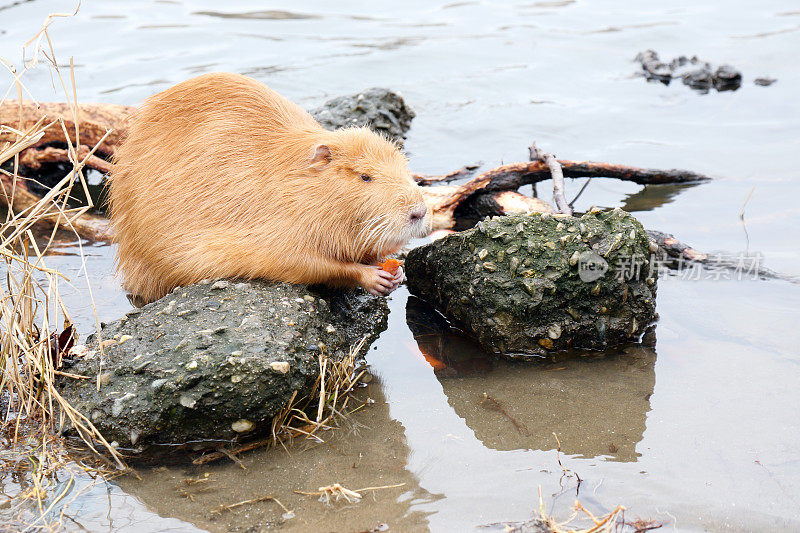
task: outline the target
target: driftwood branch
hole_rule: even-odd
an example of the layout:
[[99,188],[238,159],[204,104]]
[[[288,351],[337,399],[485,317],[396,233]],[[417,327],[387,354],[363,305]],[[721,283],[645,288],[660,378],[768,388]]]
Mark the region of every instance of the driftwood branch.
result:
[[460,205],[456,212],[457,217],[466,216],[479,217],[518,214],[527,214],[535,212],[542,213],[556,213],[549,203],[537,198],[530,197],[515,191],[497,191],[475,195]]
[[709,269],[735,271],[761,279],[777,279],[800,284],[800,277],[787,275],[762,266],[756,258],[726,256],[722,254],[705,254],[680,241],[670,234],[655,230],[646,230],[650,239],[658,245],[658,252],[662,260],[662,264],[670,268],[679,270],[685,268],[688,263],[699,263]]
[[[97,145],[96,154],[108,157],[112,154],[124,135],[127,120],[135,110],[135,107],[111,104],[78,104],[78,115],[80,143],[93,147]],[[38,105],[30,101],[8,101],[0,105],[0,124],[21,130],[26,130],[37,123],[46,114],[50,122],[61,116],[74,146],[78,144],[75,134],[76,130],[70,103],[42,103]],[[36,146],[64,145],[66,141],[62,128],[57,123],[48,128]],[[0,141],[14,142],[15,136],[13,132],[0,131]],[[109,130],[114,130],[107,136]],[[105,140],[101,143],[104,136]]]
[[[645,185],[696,183],[710,180],[708,176],[690,171],[673,169],[669,170],[650,169],[599,162],[566,160],[556,160],[561,166],[565,177],[577,178],[582,177],[592,177],[613,178]],[[476,182],[473,186],[475,191],[482,189],[486,191],[516,189],[524,185],[537,183],[551,178],[549,166],[541,161],[523,162],[506,164],[495,168],[474,178]]]
[[[29,148],[23,151],[20,155],[20,164],[27,169],[35,172],[41,169],[42,165],[48,163],[71,163],[68,150],[50,146],[42,148]],[[87,145],[83,144],[77,150],[78,158],[85,161],[85,166],[104,173],[109,173],[111,169],[111,163],[102,158],[95,155],[89,155],[90,149]]]
[[412,175],[416,182],[421,186],[431,185],[435,183],[445,183],[472,176],[481,165],[479,163],[471,165],[467,165],[457,170],[441,175],[433,175],[414,173]]
[[552,154],[544,152],[535,146],[535,142],[529,147],[529,159],[532,161],[543,161],[548,167],[553,183],[553,196],[555,205],[559,213],[572,215],[572,210],[565,197],[565,187],[562,167]]
[[[543,161],[526,162],[505,164],[485,172],[463,183],[429,187],[423,187],[425,200],[432,215],[434,229],[452,229],[455,225],[455,212],[458,207],[475,201],[474,196],[501,191],[514,191],[524,185],[540,182],[551,178],[550,169]],[[610,177],[643,184],[689,183],[710,180],[707,176],[689,171],[646,169],[622,165],[583,161],[557,160],[563,170],[564,175],[572,177]]]

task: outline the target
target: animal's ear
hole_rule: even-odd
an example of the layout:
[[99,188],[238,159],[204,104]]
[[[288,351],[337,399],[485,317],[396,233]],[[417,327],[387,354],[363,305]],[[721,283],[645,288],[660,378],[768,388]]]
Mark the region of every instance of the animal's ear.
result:
[[323,168],[330,162],[332,158],[330,149],[326,144],[321,144],[316,147],[314,155],[311,160],[310,165],[318,168]]

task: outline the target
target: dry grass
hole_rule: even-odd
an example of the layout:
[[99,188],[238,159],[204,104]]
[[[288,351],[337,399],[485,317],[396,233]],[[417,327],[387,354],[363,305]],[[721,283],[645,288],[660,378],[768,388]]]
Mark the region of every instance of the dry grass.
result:
[[625,507],[620,505],[608,513],[598,517],[582,505],[579,500],[575,500],[572,515],[565,520],[559,521],[547,513],[542,497],[541,485],[539,491],[539,509],[531,519],[518,522],[501,522],[480,526],[484,528],[499,529],[507,533],[626,533],[642,533],[662,528],[664,523],[658,521],[638,518],[632,522],[625,521]]
[[319,501],[330,506],[332,501],[344,500],[348,503],[358,503],[362,498],[364,492],[403,487],[405,483],[380,486],[368,487],[353,490],[345,487],[338,483],[321,487],[316,491],[303,491],[295,490],[296,494],[315,496],[319,496]]
[[359,410],[363,405],[348,411],[348,407],[353,397],[351,393],[359,384],[366,370],[357,370],[356,361],[366,341],[366,337],[350,349],[347,356],[338,361],[330,358],[324,351],[320,352],[319,358],[320,374],[309,396],[298,400],[294,397],[273,421],[272,435],[276,442],[292,441],[296,437],[324,442],[319,433],[333,428],[349,414]]
[[[99,469],[76,462],[67,456],[65,442],[59,435],[66,426],[74,427],[92,449],[98,445],[108,452],[118,467],[124,466],[121,459],[88,419],[69,405],[60,395],[54,384],[61,361],[74,341],[72,322],[60,294],[60,286],[70,281],[47,264],[47,255],[54,241],[58,227],[70,229],[72,220],[94,206],[70,207],[67,201],[75,187],[82,187],[89,199],[87,183],[83,170],[86,157],[80,160],[62,119],[45,117],[27,131],[0,125],[4,136],[15,140],[0,143],[0,163],[14,162],[1,170],[0,193],[8,210],[0,228],[0,256],[5,267],[5,280],[0,286],[0,419],[0,481],[12,502],[4,502],[4,507],[21,520],[29,520],[28,529],[58,528],[59,518],[50,516],[50,510],[72,491],[69,483],[59,482],[55,473],[60,472],[62,478],[71,468],[98,475]],[[19,156],[21,151],[36,144],[47,129],[56,127],[64,132],[72,166],[72,170],[40,200],[17,212],[13,208],[17,187],[24,178],[19,175]],[[36,100],[23,83],[24,74],[38,65],[49,67],[55,85],[59,86],[70,103],[78,137],[77,91],[71,60],[67,84],[58,64],[48,30],[54,20],[71,14],[52,14],[47,17],[43,26],[22,49],[30,58],[19,71],[10,61],[0,59],[11,79],[7,90],[0,101],[2,105],[12,93],[21,103],[23,96]],[[45,218],[55,222],[49,235],[36,237],[31,229]]]

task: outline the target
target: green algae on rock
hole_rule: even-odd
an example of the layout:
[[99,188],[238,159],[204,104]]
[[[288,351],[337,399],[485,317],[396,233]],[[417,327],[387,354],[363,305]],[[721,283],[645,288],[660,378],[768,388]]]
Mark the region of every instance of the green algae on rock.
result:
[[321,350],[337,361],[365,336],[362,354],[385,327],[388,309],[384,299],[371,296],[362,290],[350,291],[315,290],[283,283],[219,281],[179,288],[160,300],[128,313],[125,317],[102,328],[102,341],[108,344],[101,366],[95,335],[87,340],[94,355],[77,361],[67,372],[92,377],[100,373],[101,388],[98,392],[95,379],[60,378],[61,394],[80,412],[85,413],[108,440],[139,451],[156,444],[183,444],[212,445],[245,434],[269,433],[273,416],[282,410],[296,390],[300,397],[309,393],[319,374],[318,358]]
[[412,250],[405,261],[410,293],[430,302],[447,317],[477,340],[486,351],[516,358],[549,353],[570,348],[600,350],[637,341],[657,317],[655,309],[657,271],[651,257],[651,243],[640,223],[629,213],[617,209],[607,212],[592,212],[581,217],[541,214],[495,217],[479,222],[475,227]]

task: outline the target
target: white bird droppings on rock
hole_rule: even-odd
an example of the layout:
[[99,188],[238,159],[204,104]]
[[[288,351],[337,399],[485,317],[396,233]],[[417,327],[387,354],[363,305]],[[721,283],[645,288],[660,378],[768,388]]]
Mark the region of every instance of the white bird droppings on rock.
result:
[[74,358],[85,358],[89,357],[90,351],[86,345],[76,345],[69,349],[68,355]]
[[254,423],[248,420],[241,419],[232,423],[231,427],[234,431],[238,433],[242,433],[251,431],[254,427]]
[[112,416],[115,417],[119,416],[121,414],[123,407],[123,403],[132,398],[136,395],[132,393],[128,393],[123,396],[114,400],[112,407]]
[[282,361],[278,361],[274,362],[271,362],[269,366],[274,370],[282,374],[286,374],[290,370],[290,366],[288,362]]
[[196,399],[188,395],[184,394],[180,396],[179,403],[183,406],[188,408],[192,408],[194,407],[196,403]]

